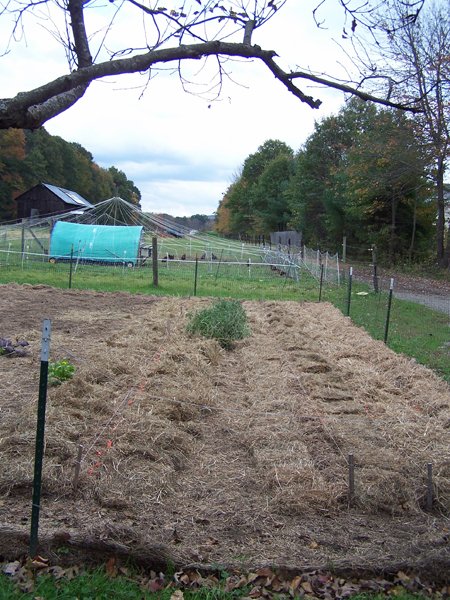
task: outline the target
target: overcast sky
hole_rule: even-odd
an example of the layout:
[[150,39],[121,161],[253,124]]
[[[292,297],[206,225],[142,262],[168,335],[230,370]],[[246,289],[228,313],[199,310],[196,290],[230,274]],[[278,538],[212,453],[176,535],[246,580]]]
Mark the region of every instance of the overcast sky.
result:
[[[222,196],[247,157],[268,139],[280,139],[297,151],[313,129],[314,120],[338,111],[345,99],[341,93],[310,87],[306,92],[323,99],[321,110],[313,110],[294,97],[260,63],[242,61],[228,65],[235,83],[227,82],[220,101],[211,103],[196,96],[184,93],[176,76],[159,74],[141,95],[143,78],[138,76],[110,78],[92,84],[82,100],[67,112],[49,121],[45,126],[50,133],[80,144],[90,151],[99,165],[106,168],[113,165],[125,172],[141,191],[143,211],[163,212],[176,216],[214,213]],[[331,13],[338,4],[333,0],[325,4],[322,15],[327,17],[326,29],[318,30],[313,23],[312,10],[318,2],[309,0],[288,0],[287,5],[270,21],[255,33],[252,41],[267,49],[275,49],[280,57],[279,62],[284,68],[311,67],[316,70],[333,72],[340,56],[334,38],[339,40],[343,19],[342,13]],[[29,25],[25,45],[13,44],[9,55],[0,58],[0,78],[3,97],[15,95],[19,91],[31,88],[67,71],[63,53],[39,26]],[[3,26],[0,35],[6,35]]]

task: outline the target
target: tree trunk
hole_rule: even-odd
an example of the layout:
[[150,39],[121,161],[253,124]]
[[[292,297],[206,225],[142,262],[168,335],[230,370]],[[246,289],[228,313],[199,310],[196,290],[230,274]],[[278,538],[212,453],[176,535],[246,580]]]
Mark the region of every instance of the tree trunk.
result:
[[412,260],[415,242],[417,222],[417,190],[415,190],[414,194],[413,217],[412,230],[411,235],[411,239],[409,251],[409,261],[411,264]]
[[436,241],[437,261],[440,267],[444,268],[448,266],[448,255],[446,258],[444,249],[445,237],[445,210],[444,187],[444,179],[445,165],[443,157],[439,157],[438,159],[436,179],[436,209],[437,214],[436,231]]
[[393,193],[391,205],[391,228],[389,244],[389,261],[391,265],[394,264],[395,248],[396,226],[397,199],[396,193]]

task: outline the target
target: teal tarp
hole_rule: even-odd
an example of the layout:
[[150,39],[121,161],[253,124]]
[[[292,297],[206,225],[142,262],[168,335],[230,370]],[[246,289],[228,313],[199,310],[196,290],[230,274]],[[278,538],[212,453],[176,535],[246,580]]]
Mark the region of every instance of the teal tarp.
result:
[[136,264],[138,257],[140,240],[143,228],[142,226],[116,226],[79,224],[61,221],[57,221],[51,234],[49,257],[57,260],[70,258],[73,246],[73,259],[117,263],[129,263]]

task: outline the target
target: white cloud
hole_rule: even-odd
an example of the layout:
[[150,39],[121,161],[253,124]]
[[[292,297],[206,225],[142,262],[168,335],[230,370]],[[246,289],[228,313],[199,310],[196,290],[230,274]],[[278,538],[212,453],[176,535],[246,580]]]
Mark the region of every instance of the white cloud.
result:
[[[308,89],[305,83],[305,91],[324,100],[323,108],[315,111],[303,104],[285,89],[261,63],[240,61],[228,64],[231,76],[238,84],[226,80],[220,101],[210,103],[182,91],[178,78],[164,73],[158,74],[141,95],[146,76],[122,76],[93,83],[82,100],[70,110],[48,122],[45,128],[51,133],[81,144],[93,154],[95,160],[103,167],[117,166],[141,189],[143,209],[182,216],[197,213],[211,214],[216,210],[223,193],[247,156],[269,138],[281,139],[297,151],[313,129],[314,120],[337,110],[343,101],[342,95],[323,89]],[[335,61],[336,48],[330,40],[330,32],[315,29],[311,14],[315,1],[301,11],[296,2],[289,3],[260,31],[255,32],[254,43],[277,50],[283,67],[312,66],[323,71]],[[28,48],[0,60],[0,78],[6,82],[2,90],[4,97],[29,88],[64,72],[66,68],[61,59],[57,61],[56,42],[43,46],[37,30],[33,29]]]

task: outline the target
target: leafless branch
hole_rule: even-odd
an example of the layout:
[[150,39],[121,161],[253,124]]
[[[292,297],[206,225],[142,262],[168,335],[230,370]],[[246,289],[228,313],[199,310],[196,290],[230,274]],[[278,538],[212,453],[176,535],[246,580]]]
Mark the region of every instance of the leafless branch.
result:
[[334,81],[330,79],[317,76],[310,73],[298,71],[286,74],[287,79],[291,80],[299,78],[314,82],[324,86],[339,90],[346,93],[356,96],[365,101],[371,101],[382,105],[415,113],[421,112],[421,109],[417,105],[404,103],[391,102],[390,99],[378,97],[362,91],[356,87]]
[[[278,64],[276,52],[252,44],[252,33],[280,11],[287,0],[227,0],[226,6],[218,0],[193,0],[189,6],[185,1],[180,8],[166,8],[163,0],[118,0],[103,28],[97,29],[101,34],[96,51],[92,53],[93,37],[89,38],[85,24],[86,10],[91,5],[85,0],[8,0],[0,11],[0,16],[13,16],[13,36],[23,27],[23,17],[45,5],[57,4],[63,12],[66,20],[66,31],[55,29],[57,38],[63,46],[69,61],[69,72],[40,87],[19,93],[14,97],[0,100],[0,128],[14,127],[36,128],[73,105],[85,92],[90,83],[101,78],[129,73],[148,73],[150,82],[152,72],[167,65],[174,65],[173,70],[178,72],[183,87],[190,90],[197,84],[182,74],[182,61],[215,58],[217,78],[210,78],[208,92],[222,91],[223,80],[228,74],[224,64],[227,60],[238,58],[260,60],[278,81],[299,100],[313,108],[318,108],[322,102],[304,91],[297,83],[302,80],[328,87],[388,106],[416,112],[417,108],[414,102],[394,102],[389,94],[384,98],[362,90],[361,83],[342,82],[325,75],[317,75],[308,70],[286,71]],[[116,19],[126,7],[138,11],[143,21],[144,35],[133,47],[115,46],[108,41]],[[354,35],[356,26],[361,24],[368,28],[385,25],[376,22],[374,8],[382,0],[364,0],[356,7],[354,0],[336,0],[343,7],[345,18],[352,19],[350,30]],[[419,11],[425,0],[407,0],[408,5]],[[317,12],[328,0],[324,0],[316,6],[313,15],[319,27]],[[240,43],[236,42],[236,34],[240,35]],[[407,15],[409,23],[414,16]]]

